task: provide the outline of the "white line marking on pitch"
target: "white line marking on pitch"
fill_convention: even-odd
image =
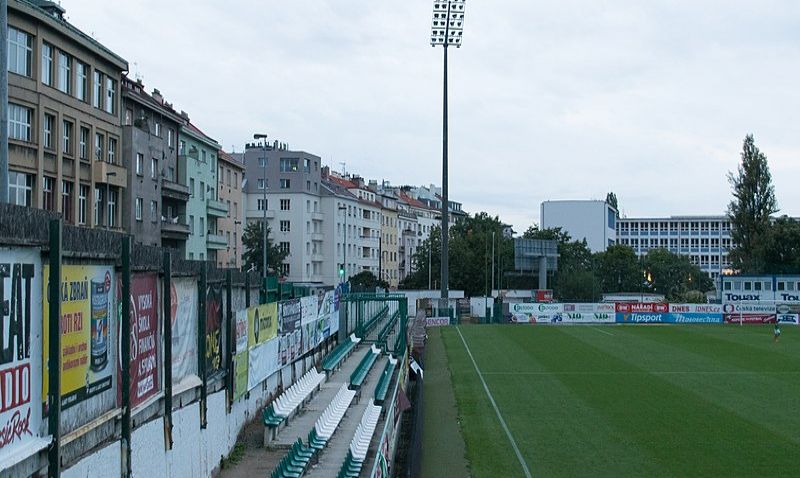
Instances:
[[[615,372],[611,371],[512,371],[509,372],[498,371],[496,372],[484,372],[483,375],[679,375],[776,375],[799,375],[800,371],[642,371],[640,372],[626,371]]]
[[[599,328],[595,327],[591,327],[592,329],[602,333],[610,336],[614,336],[614,334],[603,330]]]
[[[468,354],[481,381],[488,397],[506,434],[511,443],[511,444],[527,478],[532,478],[530,471],[509,429],[504,420],[494,399],[472,354],[460,330],[460,327],[456,326],[456,328]]]

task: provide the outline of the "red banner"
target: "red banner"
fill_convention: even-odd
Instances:
[[[535,302],[553,302],[553,291],[550,289],[538,289],[534,291],[535,293]]]
[[[771,324],[776,323],[776,315],[772,314],[724,314],[723,318],[725,323],[734,324]]]
[[[158,372],[160,365],[159,355],[160,331],[158,315],[159,308],[157,278],[156,274],[134,274],[131,279],[130,314],[131,325],[130,346],[130,385],[129,396],[132,409],[138,406],[157,393],[160,385]],[[117,400],[121,403],[121,387],[117,387]],[[121,367],[118,363],[118,378],[121,378]]]
[[[621,313],[669,313],[669,304],[659,303],[616,303],[616,312]]]

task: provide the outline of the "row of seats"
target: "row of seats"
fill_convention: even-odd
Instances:
[[[315,450],[302,444],[302,439],[298,439],[292,446],[288,452],[273,471],[270,478],[299,478],[303,475],[315,452]]]
[[[380,343],[385,342],[387,337],[388,337],[395,327],[394,327],[400,315],[399,308],[391,317],[381,329],[378,335],[377,341]]]
[[[313,367],[271,404],[265,408],[262,416],[265,426],[276,428],[298,408],[306,399],[325,379],[325,374],[319,372]]]
[[[382,372],[375,389],[374,398],[374,403],[379,405],[383,404],[389,389],[393,373],[399,360],[391,356],[390,356],[388,361]]]
[[[380,417],[382,407],[373,404],[369,404],[366,409],[358,426],[349,447],[348,453],[338,475],[339,478],[357,478],[365,461],[371,440]]]
[[[370,349],[370,350],[364,357],[356,368],[351,374],[350,379],[350,387],[355,390],[359,389],[365,380],[372,367],[381,353],[381,350],[379,349],[373,344]]]
[[[355,395],[355,391],[349,389],[345,382],[331,402],[318,419],[314,426],[315,433],[316,437],[326,442],[330,439],[346,411],[349,407]]]
[[[340,344],[323,359],[322,364],[322,369],[328,372],[335,370],[340,365],[342,361],[355,347],[355,346],[362,340],[354,335],[356,334],[351,334],[349,340],[345,340]]]
[[[368,337],[371,331],[377,324],[381,320],[387,315],[389,310],[388,306],[384,306],[384,307],[363,325],[361,337]]]

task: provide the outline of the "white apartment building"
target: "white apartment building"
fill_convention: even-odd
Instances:
[[[579,241],[585,239],[591,252],[604,252],[608,246],[616,242],[617,235],[616,231],[617,211],[603,200],[556,200],[541,202],[540,222],[542,229],[560,228],[571,236],[572,240]]]

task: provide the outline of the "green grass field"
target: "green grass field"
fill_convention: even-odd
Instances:
[[[469,469],[473,477],[524,476],[523,467],[491,403],[465,346],[465,341],[532,476],[679,476],[729,477],[734,476],[800,476],[800,328],[785,325],[780,343],[773,343],[771,326],[509,326],[448,326],[429,333],[431,340],[443,340],[452,378]],[[424,456],[435,455],[436,442],[430,443],[427,431],[424,447],[435,447]],[[427,425],[439,419],[425,416]]]

